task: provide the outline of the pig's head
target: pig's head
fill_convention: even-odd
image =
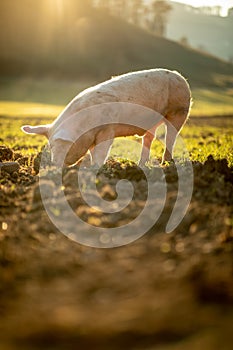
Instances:
[[[61,167],[65,164],[66,165],[70,165],[74,163],[76,159],[73,159],[72,153],[70,150],[73,143],[68,137],[64,135],[60,135],[60,132],[53,134],[51,132],[51,125],[46,125],[34,126],[26,125],[21,127],[22,131],[28,134],[32,134],[43,135],[47,138],[48,138],[51,151],[51,159],[54,164],[59,167]]]
[[[77,159],[74,156],[72,152],[72,148],[73,142],[59,138],[50,140],[49,141],[51,152],[51,159],[54,164],[59,167],[61,167],[64,165],[71,165],[75,163]]]

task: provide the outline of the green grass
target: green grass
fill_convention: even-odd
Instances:
[[[233,118],[230,125],[220,127],[218,126],[213,126],[210,117],[209,121],[209,125],[202,125],[198,126],[188,125],[183,128],[181,135],[189,152],[191,160],[203,162],[207,159],[209,155],[212,155],[214,159],[227,159],[229,166],[233,167]]]
[[[31,117],[24,116],[20,117],[16,117],[8,116],[2,117],[0,116],[1,140],[1,144],[20,151],[23,155],[33,154],[37,152],[46,143],[46,139],[40,136],[32,135],[32,136],[24,134],[20,129],[22,125],[30,124],[34,125],[42,123],[49,123],[53,118],[45,118],[47,117],[42,118],[37,116]]]

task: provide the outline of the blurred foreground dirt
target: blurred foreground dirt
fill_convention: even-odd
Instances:
[[[171,234],[163,233],[177,195],[177,173],[173,164],[164,168],[167,185],[167,198],[165,207],[158,221],[147,234],[133,243],[118,248],[100,249],[83,246],[69,239],[59,232],[49,219],[42,203],[38,183],[38,156],[34,160],[1,146],[0,157],[1,162],[17,160],[20,165],[19,171],[13,173],[1,172],[0,213],[1,224],[0,239],[0,348],[5,350],[12,349],[128,349],[165,350],[174,349],[207,350],[232,349],[233,337],[233,252],[232,211],[233,175],[225,160],[215,161],[210,156],[205,164],[193,163],[194,185],[192,200],[181,224]],[[127,209],[117,216],[100,214],[84,204],[75,181],[77,168],[66,170],[63,175],[64,189],[72,209],[84,220],[96,226],[113,227],[127,223],[139,214],[147,197],[147,183],[141,171],[133,163],[123,164],[111,159],[98,176],[99,192],[104,199],[116,200],[116,184],[119,179],[129,179],[134,185],[135,197]],[[45,180],[42,184],[46,190],[49,202],[54,185],[54,180]],[[150,170],[150,180],[159,183],[157,167]],[[83,177],[91,176],[91,170],[82,169]]]

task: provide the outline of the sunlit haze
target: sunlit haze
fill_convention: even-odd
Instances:
[[[196,7],[207,6],[220,6],[222,7],[222,11],[221,12],[222,16],[226,16],[229,8],[233,7],[233,0],[171,0],[171,1],[183,3]]]

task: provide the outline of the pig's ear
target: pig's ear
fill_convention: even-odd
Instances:
[[[36,134],[43,135],[47,137],[48,137],[49,125],[44,125],[36,126],[24,125],[26,126],[22,126],[21,129],[24,132],[28,134]]]

